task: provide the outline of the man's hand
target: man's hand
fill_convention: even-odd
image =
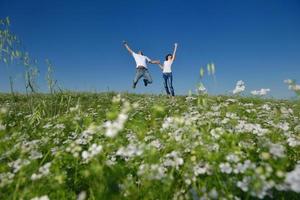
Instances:
[[[157,60],[152,60],[148,63],[154,64],[158,64],[160,62]]]
[[[175,43],[174,46],[177,47],[178,45],[178,43]]]
[[[133,54],[134,53],[130,48],[125,40],[123,40],[123,44],[128,51],[129,53]]]

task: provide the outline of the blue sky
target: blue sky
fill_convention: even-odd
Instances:
[[[39,60],[40,73],[39,82],[41,91],[47,91],[45,76],[46,67],[44,61],[47,57],[52,61],[55,67],[55,77],[63,88],[72,90],[103,91],[107,90],[152,93],[159,93],[164,92],[162,75],[157,65],[151,65],[149,68],[155,83],[146,88],[140,83],[135,91],[130,87],[135,73],[135,64],[133,59],[122,46],[122,40],[126,39],[133,50],[143,50],[144,54],[153,59],[159,59],[163,61],[166,54],[172,52],[174,41],[179,43],[177,58],[173,65],[174,86],[176,94],[187,94],[189,90],[194,90],[199,78],[199,68],[212,60],[215,64],[217,69],[215,83],[207,76],[204,81],[209,91],[214,94],[225,94],[234,88],[236,81],[244,80],[248,92],[254,89],[271,88],[271,96],[280,98],[291,97],[293,93],[287,90],[287,86],[283,84],[283,80],[289,78],[300,80],[300,0],[210,0],[200,1],[166,0],[162,1],[158,0],[127,0],[93,1],[29,0],[25,1],[7,0],[0,0],[0,18],[10,16],[12,24],[11,29],[20,37],[30,54]],[[23,87],[21,66],[5,66],[0,63],[0,91],[9,91],[8,74],[15,76],[16,88],[21,91]]]

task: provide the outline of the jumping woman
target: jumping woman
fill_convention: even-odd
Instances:
[[[175,61],[177,46],[178,46],[176,42],[174,45],[174,49],[173,54],[167,54],[165,58],[163,65],[162,66],[159,62],[160,69],[161,68],[163,73],[164,85],[167,95],[171,95],[173,96],[175,95],[173,85],[173,79],[171,66],[172,66],[174,59]],[[171,94],[170,92],[171,90]]]

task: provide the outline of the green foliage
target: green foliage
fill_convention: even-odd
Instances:
[[[34,59],[30,56],[28,52],[24,51],[24,48],[19,39],[15,34],[11,32],[10,27],[10,21],[8,17],[4,19],[0,19],[0,62],[4,63],[7,66],[13,64],[19,64],[24,66],[24,76],[26,92],[29,93],[34,93],[38,92],[38,88],[37,81],[39,73],[38,63],[36,59]],[[53,76],[53,66],[47,58],[46,62],[48,71],[47,72],[47,81],[50,93],[54,93],[57,82]],[[12,95],[14,93],[13,84],[13,79],[11,74],[9,78],[11,90]]]
[[[20,59],[22,53],[21,53],[19,49],[20,45],[20,42],[16,35],[11,32],[10,29],[10,21],[8,17],[4,19],[0,19],[0,62],[2,62],[6,64],[8,64],[12,62],[17,59]]]
[[[0,193],[2,199],[29,199],[46,195],[51,199],[76,199],[80,193],[88,199],[197,199],[201,198],[214,199],[224,198],[231,199],[237,197],[244,199],[268,198],[265,193],[272,193],[281,199],[295,199],[300,195],[289,188],[283,191],[279,189],[286,180],[287,175],[294,169],[300,156],[300,128],[299,124],[300,108],[298,102],[251,98],[218,96],[214,97],[207,95],[169,98],[165,96],[105,93],[96,94],[90,93],[53,93],[52,95],[32,94],[28,96],[16,94],[13,102],[10,95],[0,95]],[[117,135],[113,137],[109,136],[109,131],[117,129]]]

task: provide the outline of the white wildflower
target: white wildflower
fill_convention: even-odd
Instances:
[[[173,152],[166,154],[165,158],[163,162],[163,165],[167,167],[174,167],[178,170],[181,165],[183,165],[184,161],[179,155],[179,153],[175,151],[171,151]]]
[[[154,147],[159,150],[163,148],[163,146],[161,142],[157,139],[152,141],[151,142],[149,145]]]
[[[230,98],[226,100],[226,102],[231,103],[235,103],[239,100]]]
[[[297,140],[297,139],[293,137],[289,137],[287,140],[288,145],[292,147],[295,147],[300,145],[300,140]]]
[[[207,89],[205,88],[204,84],[200,83],[197,89],[196,90],[197,93],[200,94],[206,94],[207,93]]]
[[[295,91],[296,92],[300,91],[300,85],[294,84],[295,85],[291,85],[290,84],[289,89]]]
[[[245,85],[243,81],[241,80],[239,80],[236,84],[236,86],[234,90],[233,89],[233,94],[239,94],[245,90]]]
[[[65,129],[65,125],[63,124],[57,124],[53,127],[55,128],[60,129]]]
[[[249,160],[246,160],[242,163],[236,163],[238,164],[234,167],[233,172],[236,174],[243,173],[248,169],[253,169],[257,166]]]
[[[0,120],[0,131],[7,129],[6,128],[1,122]]]
[[[242,181],[238,181],[237,183],[237,187],[239,187],[242,191],[247,192],[249,189],[249,184],[251,179],[249,178],[251,177],[244,177]]]
[[[48,129],[52,127],[53,125],[50,123],[48,123],[42,127],[45,129]]]
[[[298,164],[293,171],[287,173],[286,176],[285,182],[290,186],[290,189],[296,192],[300,193],[300,165]]]
[[[218,127],[216,128],[211,130],[210,133],[213,137],[213,138],[218,139],[219,139],[221,135],[223,135],[225,131],[222,127]]]
[[[218,193],[216,189],[214,187],[209,193],[209,197],[211,197],[211,199],[218,199]]]
[[[229,162],[231,162],[235,163],[239,162],[240,159],[239,158],[236,154],[230,154],[226,156],[226,160]]]
[[[188,185],[191,185],[192,182],[191,179],[185,179],[185,183]]]
[[[236,131],[241,133],[243,132],[247,132],[252,133],[259,136],[262,136],[268,132],[270,131],[267,129],[262,128],[260,124],[254,124],[248,123],[242,120],[239,120],[239,124],[235,127]]]
[[[49,200],[49,197],[47,195],[43,195],[45,196],[31,198],[31,200]]]
[[[79,157],[79,154],[82,149],[82,147],[75,143],[71,143],[66,149],[66,153],[67,152],[73,153],[71,154],[75,157]]]
[[[125,102],[123,107],[120,113],[115,121],[109,121],[105,122],[103,126],[107,129],[106,130],[105,135],[108,137],[115,137],[118,133],[120,131],[124,128],[125,122],[126,122],[128,118],[128,114],[127,114],[130,109],[130,104],[127,102]]]
[[[230,120],[230,119],[226,117],[220,122],[223,124],[227,124]]]
[[[8,109],[5,107],[1,107],[0,109],[0,113],[4,114],[8,112]]]
[[[20,158],[12,162],[8,163],[8,166],[12,168],[13,168],[13,173],[16,173],[17,172],[23,167],[30,164],[30,161],[25,159],[20,159]]]
[[[269,91],[270,93],[270,89],[265,89],[263,88],[259,90],[255,90],[251,91],[251,94],[257,96],[263,96],[267,94]]]
[[[119,95],[114,96],[112,100],[113,103],[117,103],[121,102],[122,98],[121,99],[121,94],[117,94]]]
[[[85,200],[87,196],[87,195],[86,191],[81,191],[78,195],[77,200]]]
[[[5,186],[6,185],[7,185],[13,182],[13,179],[15,175],[16,174],[9,172],[5,173],[0,173],[0,188]]]
[[[35,180],[41,179],[42,177],[47,176],[50,172],[51,162],[49,162],[45,164],[39,168],[38,173],[36,173],[32,174],[31,179],[32,180],[34,181]]]
[[[281,122],[277,124],[276,127],[282,129],[284,131],[288,131],[289,129],[289,123],[287,122]]]
[[[100,153],[101,153],[103,147],[100,145],[98,145],[94,143],[94,144],[91,145],[91,147],[89,147],[88,151],[84,151],[81,153],[83,161],[86,162],[87,162]]]
[[[226,162],[227,163],[220,163],[219,167],[220,167],[221,172],[228,174],[230,174],[232,172],[232,168],[230,164]]]
[[[201,163],[203,162],[199,163],[193,167],[194,175],[196,176],[204,174],[210,174],[210,165],[206,163]]]
[[[294,81],[290,79],[286,79],[285,81],[284,79],[284,83],[289,84],[293,84]]]
[[[116,156],[114,155],[110,155],[112,156],[109,156],[108,160],[106,162],[107,165],[110,166],[117,164],[116,163]]]
[[[284,151],[285,153],[285,149],[283,145],[279,144],[271,144],[270,147],[270,152],[274,157],[278,157],[280,158],[285,156]]]
[[[169,117],[165,118],[165,119],[162,125],[162,129],[168,129],[170,126],[171,128],[171,126],[174,122],[173,118]]]
[[[152,165],[147,164],[143,164],[139,166],[138,173],[137,171],[138,176],[145,176],[147,179],[152,180],[160,180],[166,176],[166,168],[163,167],[163,166],[156,164],[150,164]]]
[[[78,103],[75,107],[70,107],[70,112],[74,112],[79,110],[80,106]]]
[[[120,156],[126,159],[126,158],[128,159],[133,157],[142,155],[143,151],[143,149],[142,145],[139,146],[134,144],[130,144],[126,147],[123,147],[119,148],[117,152],[116,151],[116,155]]]
[[[264,104],[261,108],[267,111],[270,111],[271,109],[271,108],[268,104]]]
[[[30,154],[29,159],[34,160],[38,159],[43,157],[43,154],[35,150],[31,151]]]

